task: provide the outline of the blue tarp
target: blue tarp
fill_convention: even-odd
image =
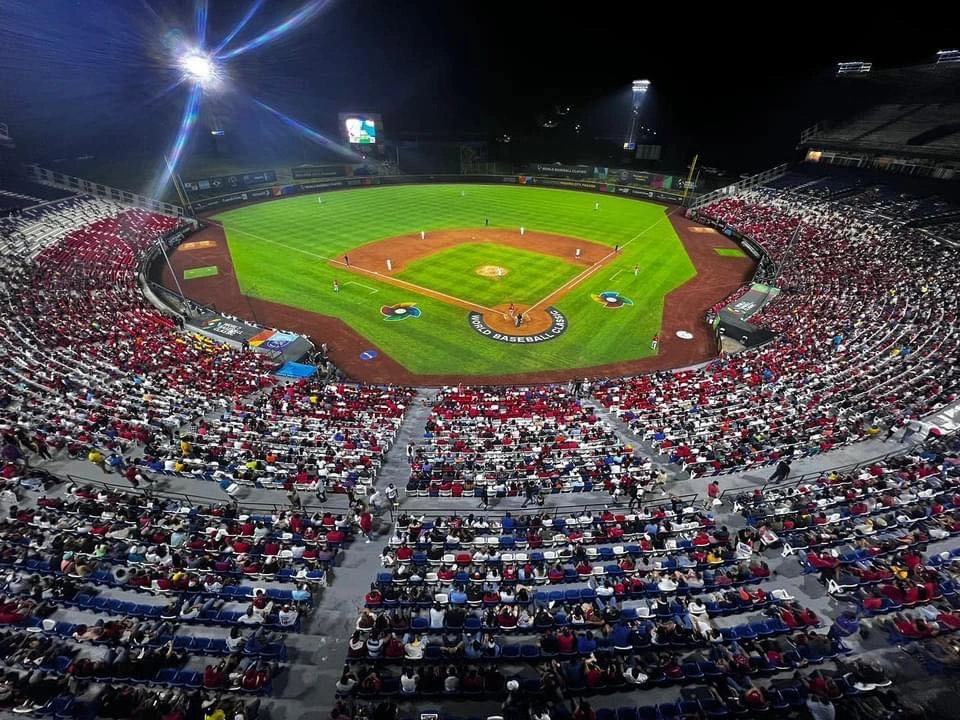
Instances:
[[[281,377],[296,378],[305,378],[310,377],[318,371],[315,366],[306,364],[291,362],[287,362],[277,370],[274,374]]]

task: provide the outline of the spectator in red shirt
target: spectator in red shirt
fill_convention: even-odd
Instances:
[[[365,543],[369,543],[373,540],[371,535],[373,527],[372,514],[368,511],[364,511],[360,517],[359,522],[360,529],[365,538]]]

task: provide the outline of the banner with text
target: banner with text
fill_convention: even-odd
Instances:
[[[344,177],[350,174],[347,166],[341,165],[322,165],[318,166],[300,166],[291,168],[291,173],[294,180],[306,180],[322,178]]]
[[[182,183],[187,191],[198,192],[210,192],[223,191],[276,182],[277,178],[275,170],[265,170],[242,174],[229,175],[190,180],[186,180]]]

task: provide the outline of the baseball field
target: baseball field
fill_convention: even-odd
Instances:
[[[201,300],[224,299],[226,283],[235,281],[246,307],[284,309],[281,320],[287,329],[317,332],[311,327],[292,327],[288,311],[341,320],[357,338],[348,350],[332,347],[335,361],[357,366],[358,357],[372,367],[385,358],[416,377],[520,376],[558,370],[576,376],[576,370],[627,363],[663,354],[664,339],[655,350],[650,340],[663,332],[665,296],[694,279],[698,272],[677,232],[670,207],[625,198],[534,187],[447,184],[382,186],[279,199],[222,212],[210,218],[222,226],[230,261],[210,250],[177,251],[176,267],[220,266],[220,276],[187,280],[184,292]],[[703,240],[714,263],[731,260],[717,256],[713,246],[731,245],[720,236]],[[689,307],[691,331],[701,324],[699,307]],[[234,301],[231,311],[250,315]],[[218,241],[210,240],[192,247],[213,247]]]

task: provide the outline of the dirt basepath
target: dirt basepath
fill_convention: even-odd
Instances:
[[[704,228],[675,214],[670,219],[699,274],[665,297],[660,349],[657,357],[587,368],[496,376],[417,375],[409,372],[341,320],[267,301],[245,297],[240,291],[222,228],[213,224],[190,237],[190,241],[209,241],[210,245],[177,248],[170,258],[185,293],[198,302],[216,307],[220,311],[250,319],[261,324],[307,334],[318,346],[322,341],[328,344],[332,360],[353,379],[373,383],[399,383],[413,385],[439,385],[463,382],[494,384],[516,384],[565,381],[574,378],[619,376],[686,366],[707,360],[716,354],[712,332],[702,319],[709,308],[750,278],[755,264],[747,257],[720,257],[713,248],[737,246],[717,232],[703,232]],[[564,238],[582,246],[582,265],[588,266],[598,261],[609,248],[591,243]],[[185,269],[216,264],[220,270],[217,276],[184,281],[182,275]],[[507,237],[496,239],[498,243],[527,242],[516,232],[478,230],[476,236],[488,239],[487,232],[502,232]],[[168,267],[162,267],[162,283],[167,287],[176,288]],[[373,361],[361,360],[360,353],[366,350],[375,350],[379,353]],[[565,260],[576,261],[571,248],[557,246]],[[351,263],[360,263],[360,251],[378,242],[350,252]],[[369,260],[385,270],[386,255],[378,258],[372,254]],[[677,331],[690,332],[694,338],[685,341],[676,336]],[[586,256],[594,249],[602,254],[598,257]],[[394,264],[395,273],[402,266]],[[418,234],[412,241],[421,242]]]
[[[361,246],[330,263],[343,270],[392,284],[470,311],[479,311],[488,316],[504,315],[506,308],[492,308],[403,280],[396,276],[413,262],[443,250],[462,245],[477,243],[490,243],[553,256],[586,269],[550,294],[550,301],[555,302],[572,290],[590,273],[598,269],[614,257],[611,248],[594,243],[569,237],[542,233],[511,231],[484,228],[468,230],[448,230],[431,232],[424,237],[418,234],[388,238]],[[539,319],[527,327],[543,324],[549,326],[550,318],[542,307],[531,312]],[[483,266],[483,270],[494,276],[504,269],[493,266]],[[517,314],[528,312],[529,308],[519,307]],[[519,334],[536,334],[529,330]],[[536,306],[546,306],[542,300]]]

